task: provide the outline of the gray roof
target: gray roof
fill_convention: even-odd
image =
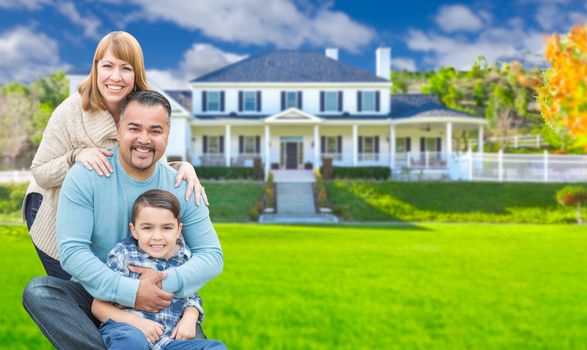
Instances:
[[[308,52],[283,50],[265,53],[250,57],[190,81],[195,83],[218,82],[332,82],[388,82],[387,80],[380,78],[375,75],[345,63],[338,61],[316,52]]]
[[[439,101],[437,96],[433,94],[393,94],[391,98],[391,115],[392,119],[420,117],[465,117],[474,118],[476,117],[463,112],[452,109],[445,106]]]
[[[192,95],[191,90],[165,90],[165,93],[168,95],[188,111],[191,113],[192,111]]]

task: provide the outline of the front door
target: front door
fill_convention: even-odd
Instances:
[[[297,169],[298,167],[298,143],[296,142],[286,142],[285,144],[286,148],[285,153],[285,165],[286,169]]]

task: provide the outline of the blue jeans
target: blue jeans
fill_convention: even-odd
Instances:
[[[129,349],[138,350],[142,349],[149,350],[149,342],[143,333],[137,328],[127,323],[118,323],[108,319],[100,328],[104,343],[109,350],[127,350]],[[198,339],[190,340],[173,340],[166,345],[163,349],[168,350],[226,350],[226,346],[222,343],[214,340]]]
[[[68,273],[64,271],[60,265],[60,262],[48,255],[36,246],[33,244],[42,263],[48,275],[68,280],[72,277]],[[25,200],[25,219],[29,232],[34,222],[39,209],[42,203],[43,197],[41,194],[32,192],[28,194]]]
[[[24,307],[46,338],[58,349],[67,349],[102,350],[106,349],[97,327],[99,323],[91,314],[91,307],[93,298],[79,283],[50,276],[35,277],[25,288],[22,300]]]

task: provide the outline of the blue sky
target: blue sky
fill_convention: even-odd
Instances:
[[[0,84],[14,80],[26,82],[57,70],[89,67],[96,44],[103,35],[113,30],[126,30],[135,36],[142,45],[149,77],[163,88],[186,88],[185,82],[205,73],[257,53],[278,49],[292,49],[322,51],[327,47],[339,48],[339,60],[374,72],[374,50],[380,46],[392,47],[392,70],[428,70],[447,65],[462,69],[469,68],[478,55],[484,55],[489,62],[518,60],[529,66],[545,64],[542,57],[545,35],[555,32],[567,32],[573,25],[587,20],[587,2],[583,0],[489,0],[449,2],[416,0],[408,1],[355,0],[337,1],[294,0],[179,0],[169,1],[147,0],[58,1],[54,0],[0,0]]]

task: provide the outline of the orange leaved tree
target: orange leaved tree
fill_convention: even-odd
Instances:
[[[550,66],[544,73],[543,83],[538,90],[538,100],[541,113],[546,120],[560,126],[565,126],[587,150],[587,24],[576,25],[568,34],[562,36],[555,34],[548,39],[545,55],[546,59]]]

